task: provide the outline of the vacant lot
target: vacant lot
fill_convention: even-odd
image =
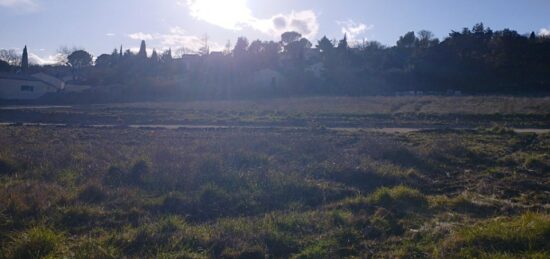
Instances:
[[[499,114],[492,105],[484,112],[441,112],[441,108],[425,114],[414,112],[399,115],[420,126],[448,125],[450,115],[481,116],[485,121],[468,120],[471,129],[441,129],[402,133],[382,133],[358,130],[330,130],[318,118],[323,114],[342,119],[342,125],[353,125],[347,118],[356,118],[358,125],[369,125],[369,118],[398,116],[388,111],[374,117],[352,104],[346,110],[344,103],[315,110],[293,99],[276,112],[272,107],[281,100],[267,102],[267,111],[252,106],[253,102],[198,104],[142,104],[42,109],[0,110],[3,123],[34,115],[41,123],[66,116],[68,126],[0,126],[0,258],[213,258],[315,258],[368,257],[435,258],[494,257],[501,258],[550,257],[550,134],[518,133],[500,125],[499,116],[519,119],[517,123],[543,125],[548,114],[534,106],[547,106],[545,99],[521,102],[511,98],[518,104],[513,112]],[[286,118],[300,113],[306,127],[164,129],[160,128],[93,128],[87,126],[110,118],[122,125],[184,120],[223,123],[233,121],[251,126],[270,113]],[[225,115],[232,119],[215,121]],[[238,108],[218,108],[224,105]]]
[[[336,127],[371,128],[376,127],[399,127],[462,128],[491,127],[497,124],[518,128],[550,128],[550,98],[494,97],[445,97],[428,96],[424,97],[327,97],[282,99],[247,101],[203,101],[179,103],[137,103],[49,107],[45,110],[34,107],[0,107],[0,122],[31,123],[59,123],[75,125],[115,125],[120,126],[150,124],[163,125],[208,125],[261,126]]]

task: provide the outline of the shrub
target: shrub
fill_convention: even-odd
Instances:
[[[289,234],[282,232],[276,231],[266,233],[264,238],[267,249],[270,254],[277,258],[283,258],[287,257],[293,253],[297,252],[299,246],[298,241]]]
[[[457,253],[478,256],[484,253],[518,253],[542,251],[548,251],[550,247],[550,216],[542,214],[532,213],[527,213],[520,216],[511,218],[498,218],[479,223],[472,226],[467,226],[463,227],[456,232],[444,243],[443,255]]]
[[[91,184],[93,185],[89,185],[86,187],[79,193],[78,198],[80,201],[88,203],[99,203],[103,201],[107,198],[107,194],[106,194],[104,189],[97,185]]]
[[[550,161],[550,160],[547,155],[526,155],[524,158],[523,166],[526,168],[544,171],[550,169],[550,164],[546,161]]]
[[[426,196],[421,193],[417,190],[402,185],[395,187],[391,188],[383,187],[378,189],[367,197],[367,202],[372,205],[382,206],[388,208],[395,208],[401,210],[409,208],[419,208],[427,206],[427,201]]]
[[[378,238],[383,237],[385,238],[391,235],[398,235],[403,233],[403,227],[399,224],[398,220],[394,217],[392,213],[382,208],[379,208],[372,217],[369,218],[369,222],[368,226],[364,230],[363,234],[367,237],[372,238]]]
[[[108,171],[103,177],[103,183],[106,185],[113,187],[118,187],[122,185],[125,181],[127,177],[126,173],[121,169],[117,167],[111,166]]]
[[[103,219],[104,213],[101,209],[91,207],[83,206],[74,206],[69,208],[61,210],[61,217],[59,221],[62,226],[71,228],[75,229],[82,228],[86,228],[99,223],[97,222]]]
[[[432,196],[429,198],[430,206],[433,208],[441,210],[450,210],[462,213],[471,213],[479,215],[487,215],[498,212],[498,208],[490,204],[478,203],[474,202],[467,194],[462,194],[454,197],[440,196]]]
[[[15,168],[12,164],[5,160],[1,159],[0,160],[0,175],[9,175],[15,172]]]
[[[336,256],[335,251],[338,244],[337,240],[331,239],[321,240],[307,247],[298,254],[294,256],[294,258],[301,259],[328,258]]]
[[[145,179],[146,176],[150,174],[151,171],[151,167],[149,163],[143,160],[140,160],[135,163],[131,169],[129,175],[130,179],[127,179],[130,181],[136,183],[142,183]]]
[[[52,230],[44,227],[35,227],[18,234],[17,234],[9,245],[8,254],[8,258],[43,258],[59,252],[59,248],[63,241],[63,235],[56,233]]]
[[[194,183],[197,186],[201,186],[208,183],[217,182],[215,183],[221,182],[219,178],[223,177],[222,172],[222,167],[220,159],[211,158],[207,158],[200,162],[197,168]]]
[[[124,242],[128,242],[124,246],[127,254],[151,257],[155,251],[161,251],[170,252],[181,251],[185,248],[192,248],[196,246],[206,246],[205,242],[199,238],[194,233],[187,229],[188,227],[184,221],[180,218],[171,216],[169,217],[163,218],[156,222],[142,226],[136,230],[132,230],[129,235],[129,239],[125,238]]]
[[[231,206],[233,203],[231,195],[217,185],[209,184],[203,186],[198,194],[198,198],[196,206],[197,213],[201,215],[199,218],[210,219],[224,215],[231,215],[232,212],[229,210],[234,206]]]
[[[221,255],[221,258],[231,258],[246,259],[265,258],[266,254],[265,249],[259,246],[251,246],[253,247],[248,247],[241,250],[231,249],[233,248],[225,248]]]
[[[487,132],[495,134],[504,135],[515,134],[515,132],[513,129],[500,125],[494,125],[493,127],[489,128],[486,129]]]

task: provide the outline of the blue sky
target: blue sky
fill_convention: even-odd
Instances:
[[[297,30],[314,42],[325,34],[330,38],[342,38],[344,31],[354,40],[376,40],[388,45],[394,44],[398,37],[408,31],[429,30],[442,39],[452,30],[459,30],[481,21],[493,29],[513,28],[524,34],[533,31],[544,34],[550,32],[550,0],[501,1],[491,0],[463,0],[459,1],[429,0],[276,0],[92,0],[0,0],[0,49],[20,49],[27,44],[35,62],[47,62],[53,60],[56,50],[61,46],[84,48],[95,55],[111,52],[113,48],[122,45],[126,48],[138,48],[140,39],[146,39],[149,48],[164,49],[171,48],[175,50],[184,47],[191,51],[201,46],[204,35],[208,35],[211,49],[222,49],[228,40],[235,42],[236,38],[243,35],[250,39],[277,40],[281,32],[288,30]]]

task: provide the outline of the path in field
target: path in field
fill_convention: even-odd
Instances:
[[[276,125],[268,126],[246,125],[233,125],[229,126],[219,125],[186,125],[152,124],[148,125],[142,124],[118,125],[110,124],[93,124],[89,125],[77,124],[49,123],[21,123],[1,122],[0,126],[23,126],[46,127],[71,127],[94,128],[123,128],[146,129],[157,129],[180,130],[201,130],[234,129],[281,130],[310,130],[315,128],[298,126],[280,126]],[[476,128],[452,127],[419,127],[415,128],[411,127],[385,127],[381,128],[355,127],[326,127],[321,129],[346,132],[357,132],[364,131],[368,132],[395,133],[406,133],[433,130],[473,130]],[[550,133],[550,129],[524,128],[513,128],[511,129],[517,133],[532,133],[541,134]]]

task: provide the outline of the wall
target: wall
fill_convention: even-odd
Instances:
[[[55,87],[48,85],[43,82],[39,81],[32,81],[24,80],[10,79],[0,78],[0,99],[19,100],[37,99],[47,93],[58,91]],[[33,88],[33,91],[21,91],[21,86],[29,86]]]

